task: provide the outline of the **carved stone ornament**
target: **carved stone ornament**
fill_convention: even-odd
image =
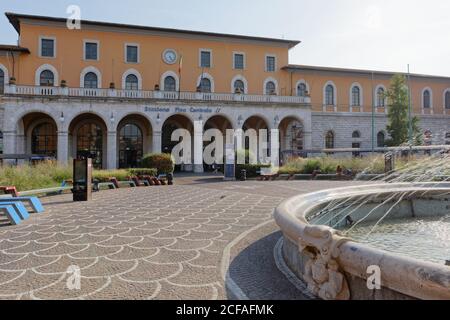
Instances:
[[[318,226],[308,225],[302,231],[298,243],[299,251],[309,257],[308,262],[305,264],[303,278],[311,292],[320,298],[326,300],[350,300],[350,293],[347,281],[344,274],[340,270],[337,260],[340,254],[339,248],[342,244],[350,239],[341,236],[338,231],[326,226]]]

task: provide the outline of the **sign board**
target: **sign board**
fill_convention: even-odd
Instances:
[[[81,160],[74,160],[73,167],[73,201],[77,202],[82,201],[90,201],[92,198],[92,159],[88,158]]]

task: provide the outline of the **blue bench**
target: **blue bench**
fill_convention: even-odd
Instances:
[[[22,220],[18,214],[14,206],[10,205],[6,205],[0,204],[0,212],[3,212],[6,216],[9,221],[12,225],[17,225],[21,223],[23,221]]]
[[[19,197],[3,198],[4,197],[0,198],[0,205],[6,202],[6,203],[11,202],[23,202],[29,204],[32,208],[35,213],[41,213],[45,211],[40,201],[37,197]]]
[[[29,214],[28,211],[22,202],[8,201],[10,202],[0,202],[0,205],[3,206],[12,206],[18,215],[22,220],[25,220],[29,218]]]

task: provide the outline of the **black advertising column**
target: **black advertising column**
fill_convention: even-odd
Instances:
[[[90,201],[92,198],[92,159],[88,158],[89,159],[78,160],[74,160],[73,169],[73,201],[77,202],[82,201]]]

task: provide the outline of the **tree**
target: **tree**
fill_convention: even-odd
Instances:
[[[405,76],[399,74],[392,76],[390,87],[386,94],[388,101],[388,121],[387,130],[391,138],[386,141],[387,145],[392,146],[398,146],[407,143],[409,140],[409,121],[408,110],[409,102],[407,81]],[[419,118],[415,116],[412,119],[412,124],[413,144],[421,144],[421,138],[419,124]]]

